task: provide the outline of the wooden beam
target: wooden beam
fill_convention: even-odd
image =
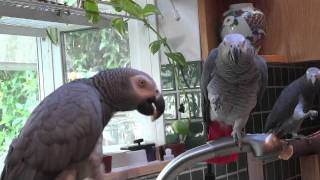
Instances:
[[[320,156],[318,155],[312,155],[308,156],[305,156],[300,158],[301,174],[301,179],[304,180],[319,180],[320,178]]]
[[[211,49],[217,46],[218,40],[216,34],[217,36],[218,22],[218,13],[219,11],[217,5],[218,4],[216,0],[198,0],[198,6],[199,20],[200,36],[201,50],[201,54],[202,60],[206,59]]]
[[[287,160],[293,157],[299,157],[311,155],[320,154],[320,131],[317,132],[306,137],[301,139],[289,139],[283,140],[284,144],[285,144],[281,153],[279,156],[279,158],[283,160]]]
[[[293,157],[298,157],[307,155],[318,154],[320,153],[320,131],[317,132],[309,136],[304,139],[294,140],[289,140],[288,142],[293,148]]]
[[[263,165],[263,161],[257,159],[252,153],[248,153],[247,155],[248,169],[249,180],[260,180],[264,179]]]

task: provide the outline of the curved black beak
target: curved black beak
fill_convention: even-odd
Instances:
[[[153,116],[153,121],[159,118],[163,113],[165,109],[165,103],[164,99],[162,95],[158,95],[157,97],[148,98],[148,99],[139,105],[137,109],[138,111],[139,112],[145,115]]]

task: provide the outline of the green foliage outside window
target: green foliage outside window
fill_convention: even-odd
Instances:
[[[111,27],[107,27],[107,28],[96,30],[95,29],[91,30],[68,32],[64,34],[65,42],[66,66],[69,80],[72,80],[76,78],[81,78],[75,74],[84,73],[83,77],[87,77],[92,76],[92,73],[107,69],[119,67],[130,67],[129,46],[129,40],[127,35],[122,36],[116,31]]]
[[[37,72],[29,70],[23,71],[8,71],[0,70],[0,152],[6,151],[12,140],[12,139],[16,137],[25,123],[29,116],[32,111],[39,102]]]

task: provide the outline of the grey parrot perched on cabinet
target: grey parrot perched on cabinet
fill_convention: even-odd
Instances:
[[[290,134],[294,137],[299,138],[298,133],[301,125],[305,119],[310,118],[312,119],[318,116],[318,112],[311,109],[315,96],[319,93],[320,81],[319,83],[320,75],[320,69],[313,67],[307,69],[305,74],[288,85],[281,93],[279,97],[275,103],[270,113],[267,118],[265,126],[265,132],[271,132],[275,134],[278,138],[282,138],[286,135]]]
[[[73,175],[70,179],[82,180],[88,175],[97,180],[102,180],[101,172],[87,172],[91,162],[91,171],[98,171],[101,160],[101,136],[103,130],[115,112],[120,111],[138,110],[141,114],[153,116],[153,119],[160,117],[164,111],[165,106],[163,97],[152,78],[145,73],[134,69],[126,68],[120,68],[100,72],[91,78],[75,80],[60,87],[44,99],[33,111],[19,135],[11,144],[5,162],[5,166],[2,172],[1,180],[64,180]]]
[[[204,64],[203,69],[201,83],[201,89],[203,97],[203,115],[205,123],[208,125],[208,139],[213,140],[222,137],[232,135],[235,141],[241,146],[241,142],[243,134],[243,130],[249,117],[251,111],[256,105],[258,97],[262,97],[267,81],[268,74],[266,62],[261,56],[257,55],[255,48],[251,44],[245,37],[239,34],[230,34],[225,36],[223,40],[218,47],[212,50]],[[237,159],[236,153],[235,155],[215,158],[207,162],[218,163],[226,163]]]

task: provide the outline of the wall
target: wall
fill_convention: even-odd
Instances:
[[[198,9],[198,5],[196,0],[157,0],[157,5],[162,13],[163,14],[157,17],[158,23],[158,27],[162,35],[164,35],[174,51],[178,51],[184,54],[187,61],[191,61],[200,60],[200,39],[199,32]],[[166,65],[167,60],[163,52],[161,54],[161,63]]]

